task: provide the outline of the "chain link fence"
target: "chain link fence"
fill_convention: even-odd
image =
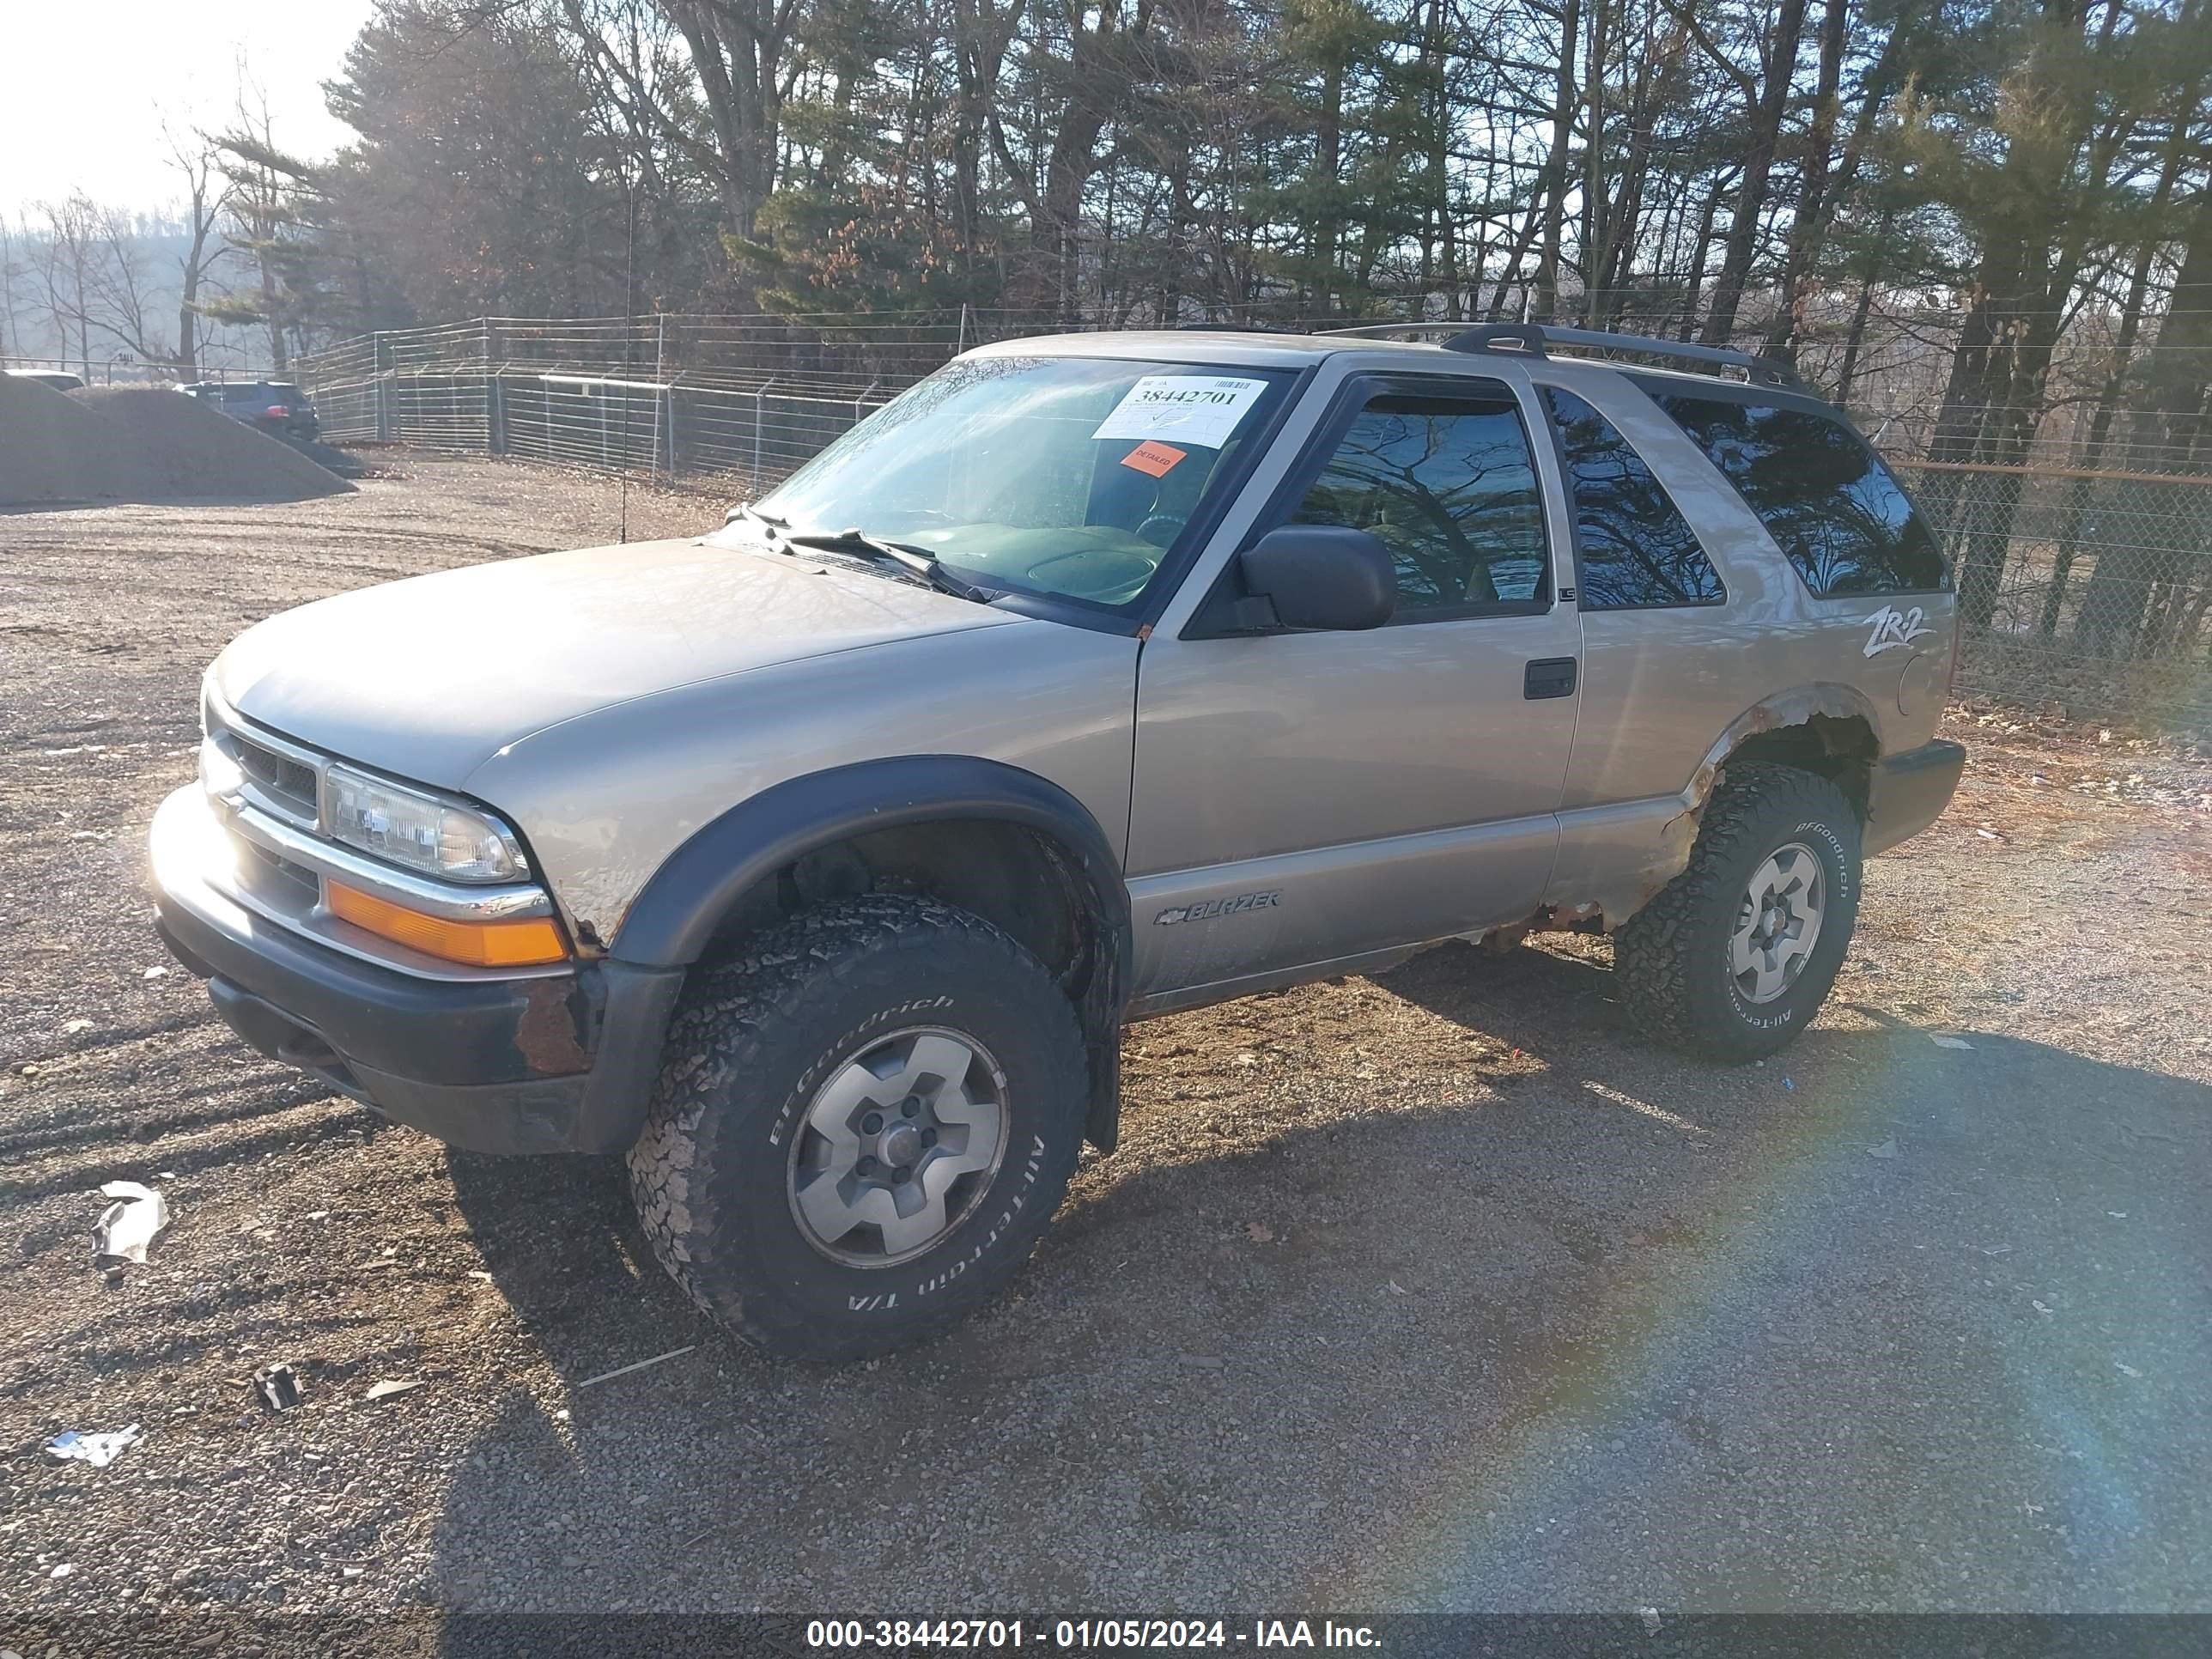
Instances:
[[[1971,557],[1985,556],[1996,574],[1989,625],[1966,636],[1956,688],[1960,696],[2037,707],[2070,718],[2212,731],[2212,477],[2046,465],[2020,468],[1898,460],[1897,470],[1936,530],[1957,569]]]
[[[392,443],[629,473],[743,497],[759,495],[902,390],[971,345],[1042,328],[1032,318],[963,308],[957,311],[799,317],[664,314],[571,320],[496,318],[358,337],[300,362],[297,371],[315,398],[325,441]],[[2045,442],[2019,466],[1934,462],[1924,459],[1944,349],[1927,331],[1895,331],[1853,383],[1853,410],[1896,465],[1960,571],[1972,563],[1993,598],[1987,628],[1969,634],[1956,686],[1960,695],[2040,708],[2070,718],[2209,730],[2212,720],[2212,477],[2118,465],[2069,465],[2063,441]]]
[[[758,493],[790,472],[885,401],[982,337],[971,316],[957,311],[936,319],[844,317],[810,326],[783,319],[673,315],[567,321],[501,319],[360,337],[302,362],[325,438],[331,442],[385,441],[649,475],[668,481],[714,481],[738,494]]]

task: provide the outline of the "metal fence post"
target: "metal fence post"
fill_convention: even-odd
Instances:
[[[665,368],[665,313],[656,312],[656,352],[653,379],[657,392],[654,402],[654,424],[653,436],[653,451],[648,476],[658,476],[661,471],[662,457],[662,406],[666,389]]]
[[[501,405],[499,379],[495,366],[494,331],[489,318],[485,318],[482,326],[482,349],[484,374],[485,413],[485,441],[488,454],[495,456],[504,454],[503,414]]]
[[[775,382],[772,376],[757,390],[755,416],[753,429],[753,450],[750,488],[755,495],[759,492],[762,473],[763,434],[765,396]]]
[[[383,331],[380,331],[372,334],[373,360],[373,382],[375,391],[375,435],[380,441],[390,441],[392,434],[386,381],[385,376],[385,346]]]

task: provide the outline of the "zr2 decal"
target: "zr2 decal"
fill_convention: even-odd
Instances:
[[[1868,659],[1892,648],[1905,645],[1933,631],[1924,622],[1924,610],[1917,605],[1902,612],[1887,605],[1867,619],[1871,629],[1863,654]]]

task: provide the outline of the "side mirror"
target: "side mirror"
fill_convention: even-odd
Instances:
[[[1394,614],[1396,594],[1395,562],[1382,542],[1370,532],[1344,526],[1291,525],[1273,529],[1240,555],[1240,568],[1249,598],[1239,605],[1239,622],[1249,627],[1282,626],[1305,629],[1368,630],[1387,623]]]

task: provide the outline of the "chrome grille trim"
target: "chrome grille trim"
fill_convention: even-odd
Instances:
[[[249,779],[267,795],[301,813],[308,823],[319,819],[320,773],[316,767],[291,758],[239,732],[226,733],[226,740],[233,746],[234,757]]]
[[[482,969],[429,956],[344,921],[327,908],[327,883],[333,879],[409,909],[452,921],[477,922],[555,917],[556,908],[546,890],[532,883],[473,885],[438,881],[326,838],[320,832],[328,770],[337,760],[246,722],[206,683],[201,708],[206,743],[218,749],[243,777],[239,787],[226,794],[198,790],[200,805],[233,846],[229,872],[202,875],[204,887],[264,923],[284,928],[357,959],[421,978],[465,982],[560,976],[574,970],[569,962]],[[299,787],[312,777],[312,793]]]
[[[477,922],[550,916],[554,909],[544,890],[533,885],[460,887],[422,878],[269,817],[250,806],[216,803],[234,834],[264,850],[303,867],[325,879],[334,878],[415,910],[453,921]]]
[[[464,983],[559,976],[572,970],[570,963],[483,969],[428,956],[360,928],[331,915],[318,898],[310,898],[297,884],[287,879],[270,878],[249,882],[209,881],[206,885],[264,922],[282,928],[369,964],[424,979]]]
[[[297,828],[314,831],[320,827],[322,778],[329,759],[320,754],[246,725],[210,690],[202,701],[207,737],[241,770],[246,779],[236,799]],[[289,774],[296,782],[293,789],[280,788],[272,780]]]

